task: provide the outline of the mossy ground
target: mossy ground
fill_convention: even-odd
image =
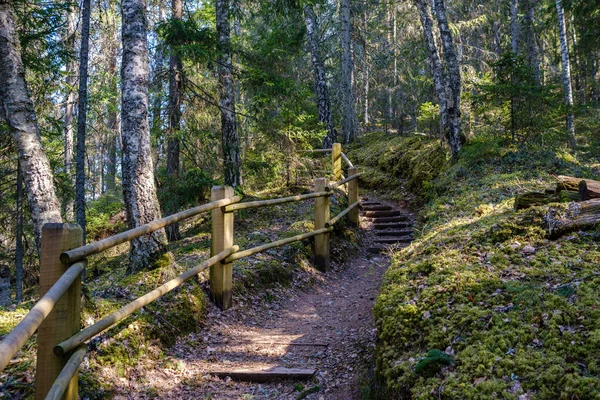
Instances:
[[[424,165],[436,165],[437,171],[426,169],[427,179],[414,181],[422,206],[416,240],[408,247],[394,254],[374,309],[378,332],[376,372],[384,387],[380,392],[382,398],[535,398],[546,399],[597,398],[600,391],[600,302],[599,235],[597,231],[578,232],[553,241],[547,239],[541,225],[541,209],[512,211],[515,193],[552,187],[554,175],[562,174],[593,178],[596,165],[593,159],[561,150],[517,148],[489,140],[474,141],[465,147],[459,161],[454,164],[437,157],[429,164],[425,160],[436,143],[425,139],[387,138],[376,135],[365,139],[372,167],[399,178],[405,173],[419,176]],[[405,159],[404,149],[413,154],[410,159],[420,161],[411,168],[390,169],[382,158]],[[454,363],[425,361],[435,348],[451,357]],[[378,141],[381,157],[377,156]]]
[[[188,333],[202,329],[208,309],[207,294],[209,290],[208,271],[204,271],[197,280],[193,279],[142,309],[92,341],[92,350],[80,373],[80,397],[89,399],[111,397],[111,385],[122,379],[143,379],[143,370],[163,362],[168,348]],[[155,263],[154,268],[131,275],[126,274],[128,245],[123,245],[112,251],[94,257],[90,262],[83,291],[83,325],[87,326],[116,310],[123,305],[155,288],[208,258],[210,254],[210,218],[208,214],[181,226],[185,236],[179,243],[169,245],[169,253]],[[320,278],[320,273],[312,267],[313,255],[312,240],[308,239],[264,252],[235,262],[234,267],[234,299],[242,299],[245,294],[266,293],[266,288],[309,285]],[[234,242],[245,249],[313,230],[314,202],[310,200],[244,211],[235,216]],[[33,391],[35,336],[18,356],[24,360],[7,368],[0,376],[5,381],[0,386],[0,390],[9,393],[17,398],[30,396]],[[338,224],[332,236],[332,257],[340,262],[358,247],[357,231]],[[30,301],[19,306],[16,310],[0,309],[0,336],[8,333],[27,312],[34,302]],[[308,187],[295,187],[261,192],[246,197],[244,201],[267,198],[274,198],[309,192]],[[331,215],[335,216],[346,207],[345,195],[339,192],[331,198]],[[29,297],[36,298],[36,293],[29,293]]]

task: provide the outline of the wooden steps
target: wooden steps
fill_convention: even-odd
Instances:
[[[213,372],[210,374],[222,378],[230,377],[233,380],[242,381],[257,382],[261,383],[287,379],[290,380],[302,380],[311,379],[314,375],[316,371],[315,369],[283,368],[284,367],[275,367],[265,370],[242,370],[220,371]]]
[[[387,211],[365,211],[364,213],[366,217],[371,218],[376,218],[383,217],[381,218],[390,217],[397,217],[401,215],[401,212],[396,210],[389,210]]]
[[[392,207],[376,201],[363,201],[361,203],[361,210],[364,216],[373,222],[373,244],[366,250],[371,254],[381,254],[386,252],[391,248],[404,247],[413,240],[413,224],[409,217],[409,215]]]

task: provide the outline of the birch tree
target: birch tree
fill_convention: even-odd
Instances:
[[[344,143],[349,143],[353,141],[355,137],[356,131],[355,120],[356,122],[354,93],[352,85],[353,65],[351,46],[351,7],[350,0],[341,0],[340,9],[341,31],[341,46],[342,50],[341,65],[341,80],[342,102],[342,131]]]
[[[420,17],[425,39],[426,46],[429,53],[429,59],[432,72],[435,91],[437,96],[440,110],[440,140],[443,145],[444,134],[447,130],[448,119],[447,114],[446,84],[443,67],[441,62],[435,37],[433,31],[433,25],[428,0],[416,0],[417,7],[419,11]]]
[[[567,133],[569,136],[569,143],[571,148],[575,148],[576,144],[575,137],[575,128],[573,110],[573,98],[571,76],[569,56],[569,49],[567,39],[565,23],[564,12],[562,4],[562,0],[556,0],[556,6],[558,18],[558,25],[561,49],[562,67],[562,75],[564,90],[564,100],[567,108],[566,127]]]
[[[217,32],[218,58],[217,62],[218,66],[219,82],[221,121],[221,139],[223,158],[223,168],[225,185],[236,187],[242,184],[240,148],[237,130],[235,107],[235,90],[233,76],[233,69],[231,57],[230,30],[230,0],[216,0],[216,22]]]
[[[146,28],[146,0],[122,0],[122,34],[123,56],[121,73],[122,85],[122,115],[121,132],[123,144],[122,164],[123,190],[128,226],[133,228],[149,222],[160,217],[160,210],[156,194],[150,144],[150,132],[148,118],[148,79],[149,73]],[[135,272],[148,266],[161,252],[167,241],[163,229],[131,241],[130,262],[128,272]]]
[[[325,68],[320,49],[319,33],[317,20],[312,4],[307,4],[304,8],[305,21],[306,25],[307,33],[306,32],[309,47],[311,54],[317,106],[319,121],[325,124],[327,130],[327,134],[322,143],[322,148],[331,148],[336,139],[329,97],[329,90],[326,79]]]
[[[443,0],[435,0],[435,10],[442,43],[444,58],[447,68],[447,85],[448,89],[447,102],[447,107],[448,121],[445,135],[448,141],[453,160],[457,158],[462,146],[463,140],[461,129],[461,114],[460,107],[461,85],[461,79],[458,61],[453,41],[452,34],[450,30],[446,15],[445,5]]]
[[[74,112],[76,100],[76,96],[75,87],[77,78],[76,75],[76,63],[73,59],[69,59],[66,66],[66,92],[64,118],[63,122],[64,128],[64,156],[63,154],[64,169],[69,181],[73,183],[72,174],[74,123]],[[67,27],[64,41],[67,51],[75,52],[75,19],[75,8],[68,10],[67,17]],[[67,192],[63,198],[63,206],[65,219],[71,222],[74,218],[74,204],[71,194]]]
[[[23,63],[21,58],[19,41],[15,28],[15,21],[11,0],[0,0],[0,83],[0,94],[3,110],[2,114],[5,118],[18,152],[18,157],[23,173],[23,177],[34,227],[35,240],[39,252],[41,241],[41,234],[42,226],[47,223],[57,223],[62,221],[59,201],[56,195],[52,172],[49,161],[42,147],[41,140],[34,107],[27,88]]]

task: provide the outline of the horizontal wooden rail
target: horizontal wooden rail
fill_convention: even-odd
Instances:
[[[342,180],[331,184],[330,183],[330,187],[333,188],[340,186],[353,180],[356,179],[361,176],[361,173],[357,173]]]
[[[166,226],[214,209],[238,202],[242,199],[239,195],[228,198],[186,210],[151,222],[93,243],[65,252],[60,255],[60,260],[66,264],[82,259],[90,255],[98,253],[109,248],[113,247],[149,233],[151,233]]]
[[[324,228],[303,234],[297,235],[289,238],[283,239],[263,245],[259,246],[246,250],[234,253],[225,259],[224,263],[229,263],[234,261],[269,249],[305,239],[314,236],[331,231],[333,228]]]
[[[342,152],[341,155],[342,158],[346,163],[348,167],[354,167],[354,166],[345,154],[345,153]]]
[[[52,310],[54,306],[84,269],[86,265],[86,261],[82,261],[72,265],[34,306],[24,318],[4,339],[0,344],[0,371],[4,370],[12,358],[22,347],[33,334]]]
[[[358,201],[357,201],[344,210],[339,214],[335,217],[328,221],[325,225],[328,228],[330,228],[353,209],[358,206],[360,202]]]
[[[70,383],[73,376],[77,373],[79,366],[83,360],[87,352],[87,346],[81,346],[76,350],[74,351],[47,394],[44,400],[61,400]]]
[[[333,149],[331,148],[327,148],[329,149],[317,149],[301,150],[301,152],[322,153],[325,153],[332,152]]]
[[[267,200],[263,200],[248,202],[234,204],[222,207],[222,212],[232,212],[238,210],[252,208],[262,207],[275,205],[315,198],[332,195],[327,191],[322,192],[318,192],[301,195],[293,196],[282,198]]]
[[[54,347],[54,353],[58,356],[62,356],[96,335],[121,321],[142,307],[161,297],[170,291],[181,285],[186,281],[195,276],[200,272],[209,267],[225,259],[225,258],[239,250],[239,246],[234,246],[221,252],[205,261],[199,265],[187,271],[143,296],[129,303],[113,313],[92,325],[82,330],[78,333]]]

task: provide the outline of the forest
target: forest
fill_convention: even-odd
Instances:
[[[600,367],[594,357],[600,345],[597,282],[597,221],[553,236],[547,212],[564,222],[572,204],[584,199],[544,190],[561,176],[588,178],[585,194],[592,193],[600,173],[600,1],[596,0],[95,0],[0,0],[0,336],[7,334],[39,297],[39,272],[43,225],[73,221],[81,227],[86,244],[210,201],[212,186],[232,186],[238,196],[260,199],[310,191],[319,157],[306,152],[340,143],[360,171],[365,193],[410,207],[416,216],[415,242],[386,254],[389,265],[374,307],[377,347],[364,363],[375,372],[361,381],[362,398],[567,398],[593,398],[600,389]],[[209,234],[198,228],[176,223],[133,240],[131,246],[92,260],[84,276],[84,293],[101,293],[120,267],[119,278],[132,283],[159,270],[188,253]],[[31,395],[30,368],[0,370],[0,397],[21,398]],[[88,399],[114,396],[94,372],[115,361],[112,355],[86,369],[84,380]],[[91,320],[123,301],[117,297],[113,304],[85,303]],[[544,199],[521,211],[513,198],[534,192]],[[263,221],[256,221],[256,231],[242,229],[244,242],[262,234]],[[271,277],[278,284],[292,273],[269,266]],[[196,307],[205,319],[206,300],[186,306],[177,295],[177,308]],[[335,241],[351,243],[357,233],[343,231]],[[188,291],[204,298],[201,286]],[[518,338],[531,336],[532,343],[526,346]],[[499,333],[501,322],[507,325],[506,337]],[[253,293],[249,283],[239,293]],[[494,309],[500,320],[484,311]],[[159,338],[165,348],[174,344]]]

